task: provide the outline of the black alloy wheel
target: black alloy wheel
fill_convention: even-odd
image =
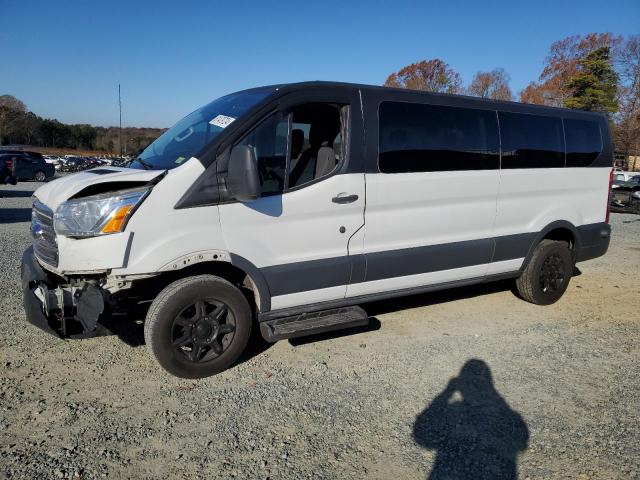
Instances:
[[[171,343],[173,348],[192,362],[205,362],[222,354],[229,346],[233,339],[233,335],[236,329],[234,316],[225,303],[212,299],[202,299],[183,309],[176,317],[173,322]]]
[[[518,295],[523,299],[531,303],[539,305],[551,305],[560,299],[568,287],[574,268],[574,257],[568,242],[548,239],[544,239],[535,248],[532,255],[520,277],[515,282]]]
[[[253,312],[245,295],[237,286],[222,278],[212,275],[198,275],[177,280],[165,287],[152,302],[145,320],[144,335],[146,344],[151,353],[165,370],[174,375],[183,378],[202,378],[222,372],[236,362],[247,346],[251,333],[253,321]]]
[[[554,293],[560,290],[565,280],[565,268],[563,260],[559,254],[553,253],[545,258],[540,269],[539,280],[541,291],[546,294]]]

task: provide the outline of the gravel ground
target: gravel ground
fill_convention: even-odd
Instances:
[[[25,323],[21,302],[18,261],[27,244],[31,194],[37,183],[22,183],[14,187],[1,187],[0,213],[0,478],[296,478],[462,478],[579,479],[640,478],[640,294],[640,217],[614,213],[612,245],[607,256],[578,265],[583,274],[573,279],[565,296],[555,306],[537,307],[516,299],[505,282],[365,305],[372,318],[370,328],[298,342],[282,341],[268,348],[258,343],[239,365],[220,375],[200,381],[185,381],[168,376],[156,365],[142,345],[132,346],[116,336],[76,341],[61,341]]]

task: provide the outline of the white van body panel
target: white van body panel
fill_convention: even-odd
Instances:
[[[205,169],[195,157],[183,165],[168,172],[165,178],[156,185],[129,221],[125,231],[133,233],[133,238],[125,267],[113,269],[114,275],[128,275],[154,273],[176,268],[181,268],[194,261],[213,260],[213,255],[217,255],[216,261],[229,261],[228,253],[221,233],[218,205],[179,209],[174,208],[183,195],[202,173]]]
[[[541,168],[539,169],[501,169],[500,190],[494,236],[501,236],[529,232],[538,232],[554,221],[565,220],[577,227],[605,221],[608,191],[606,189],[610,168]]]
[[[364,224],[365,191],[363,174],[345,174],[332,176],[322,181],[283,194],[264,197],[248,203],[237,202],[220,205],[220,215],[225,241],[230,251],[249,260],[258,268],[347,255],[348,238]],[[358,194],[358,200],[348,204],[334,204],[331,199],[341,194]],[[345,233],[340,232],[340,226],[345,227]]]
[[[496,212],[499,178],[499,170],[373,174],[366,174],[367,193],[363,253],[368,254],[472,240],[492,238]],[[409,288],[434,283],[444,283],[470,277],[481,277],[486,274],[491,254],[490,247],[486,246],[487,263],[479,265],[363,282],[349,285],[347,289],[347,297],[378,293],[383,291]]]
[[[365,252],[384,251],[491,237],[496,210],[499,178],[498,170],[366,174],[367,190]]]

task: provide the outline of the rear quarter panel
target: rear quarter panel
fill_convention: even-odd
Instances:
[[[500,176],[499,198],[495,226],[495,235],[499,236],[527,232],[538,232],[554,221],[563,220],[570,222],[576,227],[605,221],[609,191],[608,187],[610,167],[590,167],[584,168],[528,169],[502,170]]]

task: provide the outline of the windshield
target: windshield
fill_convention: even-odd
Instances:
[[[130,168],[147,169],[169,169],[177,167],[196,154],[237,118],[246,112],[267,96],[272,93],[272,89],[261,89],[231,94],[220,98],[189,114],[164,133],[139,154],[129,166]]]

